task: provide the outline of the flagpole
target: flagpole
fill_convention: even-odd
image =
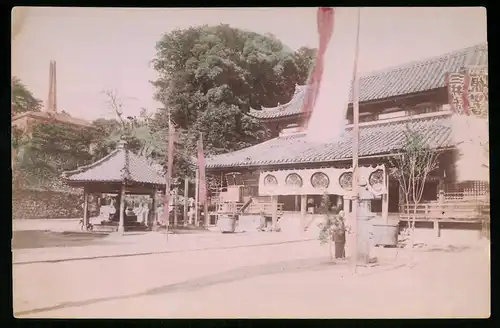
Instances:
[[[200,171],[199,173],[199,169],[197,166],[196,171],[195,190],[195,226],[198,226],[199,214],[199,178]]]
[[[359,174],[358,166],[359,144],[359,86],[358,67],[359,47],[360,25],[360,14],[361,8],[358,8],[358,14],[355,51],[353,75],[353,127],[352,131],[353,135],[352,154],[352,165],[353,169],[352,184],[352,206],[351,223],[353,235],[353,241],[351,242],[352,252],[351,259],[354,273],[355,273],[358,260],[358,256],[357,252],[358,248],[358,225],[357,227],[359,196],[358,188]]]

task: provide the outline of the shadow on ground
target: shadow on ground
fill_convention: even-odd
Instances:
[[[103,244],[107,243],[104,239],[109,235],[101,233],[77,232],[57,232],[42,230],[28,230],[22,231],[13,231],[12,240],[12,249],[31,249],[35,248],[58,247],[83,246]]]
[[[464,245],[460,246],[448,245],[447,246],[443,246],[431,247],[430,248],[425,250],[427,252],[441,252],[454,253],[458,253],[471,249],[471,246]]]
[[[218,273],[188,280],[183,282],[166,285],[147,290],[143,292],[129,295],[98,298],[88,300],[72,302],[66,302],[53,306],[17,312],[16,311],[15,316],[21,316],[73,307],[78,307],[115,300],[129,299],[136,297],[158,295],[179,292],[194,291],[219,284],[223,284],[266,275],[297,272],[322,270],[338,264],[332,262],[326,257],[321,257],[317,258],[311,258],[279,262],[268,264],[253,266],[247,266]]]

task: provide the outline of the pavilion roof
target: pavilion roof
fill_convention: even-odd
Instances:
[[[103,158],[89,165],[81,167],[75,170],[64,172],[65,179],[69,184],[76,183],[107,182],[124,182],[162,186],[166,184],[165,178],[155,170],[145,157],[136,155],[135,153],[127,149],[125,142],[121,141],[116,149]]]
[[[479,66],[488,65],[488,55],[487,44],[480,44],[474,46],[461,49],[456,51],[433,57],[378,71],[369,73],[360,77],[360,102],[366,102],[378,100],[437,89],[445,87],[445,74],[449,72],[458,72],[463,68],[469,66]],[[306,87],[297,85],[294,95],[288,103],[270,108],[263,108],[260,110],[251,109],[248,115],[264,120],[274,119],[300,115]],[[350,103],[352,103],[352,89],[350,95]]]
[[[265,166],[330,162],[350,160],[352,153],[352,126],[346,128],[343,136],[334,140],[326,140],[322,142],[308,140],[305,133],[300,133],[284,135],[253,146],[229,153],[219,155],[207,159],[206,167],[210,169],[223,168],[234,168],[256,166]],[[360,143],[359,156],[385,155],[397,152],[401,147],[405,139],[405,131],[409,128],[422,134],[426,143],[433,148],[444,148],[453,146],[451,131],[450,111],[439,113],[425,114],[411,118],[395,119],[384,121],[377,121],[360,124]]]

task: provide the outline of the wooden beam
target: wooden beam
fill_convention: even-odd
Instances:
[[[389,201],[389,180],[390,176],[387,174],[387,170],[385,176],[385,192],[382,196],[382,217],[385,223],[388,224]]]
[[[147,220],[146,224],[148,227],[152,227],[156,225],[157,219],[157,213],[156,194],[156,190],[154,187],[151,195],[152,199],[152,214],[150,215],[151,219],[147,218]]]
[[[277,228],[278,210],[278,196],[271,196],[272,204],[272,227],[273,231]]]
[[[303,232],[304,232],[306,225],[307,207],[307,195],[301,195],[300,212],[301,213],[300,220],[300,231]]]

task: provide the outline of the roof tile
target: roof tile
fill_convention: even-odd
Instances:
[[[137,183],[160,185],[165,185],[165,180],[148,162],[146,158],[139,156],[127,149],[120,148],[115,150],[103,158],[89,165],[77,169],[77,170],[65,172],[66,180],[70,182],[121,182],[125,180]]]
[[[305,133],[281,136],[251,147],[245,148],[231,153],[223,154],[207,159],[207,168],[228,168],[291,163],[296,164],[318,162],[330,162],[350,159],[352,152],[352,128],[348,127],[342,137],[334,141],[317,142],[308,140]],[[404,133],[407,123],[411,129],[421,132],[427,144],[433,148],[453,146],[449,113],[434,116],[394,121],[360,126],[360,156],[381,155],[397,151],[402,145],[404,141]]]

